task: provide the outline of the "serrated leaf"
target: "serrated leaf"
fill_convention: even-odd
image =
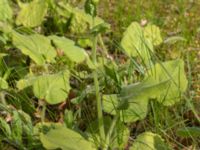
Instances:
[[[33,0],[33,1],[29,3],[19,5],[21,6],[21,9],[17,17],[16,22],[18,25],[22,25],[21,24],[26,27],[35,27],[40,25],[44,19],[45,16],[47,11],[48,5],[45,0]]]
[[[165,145],[163,138],[162,140],[161,136],[150,132],[145,132],[141,134],[136,138],[136,139],[133,144],[130,148],[130,150],[169,150],[169,148],[166,143]]]
[[[69,80],[69,72],[67,71],[63,72],[61,72],[56,74],[48,75],[43,75],[36,78],[38,79],[34,81],[33,86],[33,90],[34,94],[37,98],[46,100],[49,104],[57,104],[61,102],[65,101],[68,95],[68,93],[70,89]]]
[[[176,134],[179,136],[188,138],[193,137],[200,137],[200,128],[198,127],[183,127],[185,128],[181,128],[176,131]]]
[[[46,149],[55,149],[59,148],[63,150],[80,150],[80,148],[86,150],[96,150],[93,147],[92,143],[91,143],[84,138],[78,133],[63,126],[58,126],[53,129],[50,129],[46,134],[42,133],[40,133],[40,139],[43,145]]]
[[[9,0],[0,0],[0,21],[5,21],[13,19],[12,18],[13,13],[8,1]]]
[[[159,27],[155,26],[157,25],[152,25],[151,24],[147,25],[144,29],[144,35],[147,40],[150,40],[151,43],[156,46],[162,43],[163,42],[160,31]]]
[[[54,48],[52,47],[51,42],[48,38],[44,36],[39,34],[27,35],[23,35],[18,33],[14,31],[12,33],[13,44],[19,49],[20,49],[23,54],[27,55],[34,61],[39,65],[42,65],[46,63],[47,62],[54,62],[54,58],[56,57],[56,52]]]

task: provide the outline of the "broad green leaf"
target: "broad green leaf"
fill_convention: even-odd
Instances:
[[[85,11],[78,8],[74,8],[68,4],[63,3],[59,3],[59,6],[57,7],[57,11],[59,15],[68,18],[66,19],[71,19],[70,22],[70,28],[71,32],[79,34],[82,33],[88,32],[89,29],[92,29],[92,27],[100,24],[104,23],[106,24],[108,28],[110,27],[109,24],[105,23],[102,19],[98,17],[95,17],[94,24],[93,23],[93,17],[85,12]]]
[[[156,46],[157,45],[161,44],[163,40],[162,39],[159,27],[158,27],[154,25],[148,24],[150,25],[147,25],[144,29],[144,35],[147,40],[150,40],[151,43]]]
[[[146,80],[149,82],[156,84],[164,83],[166,82],[165,86],[160,87],[159,92],[154,95],[159,102],[167,106],[172,105],[179,101],[180,101],[182,93],[186,91],[187,87],[187,83],[188,83],[186,75],[184,69],[184,64],[183,60],[175,60],[173,61],[169,61],[162,63],[158,63],[147,72],[146,76]]]
[[[47,11],[48,5],[45,0],[33,0],[33,1],[29,3],[21,4],[21,9],[17,17],[16,23],[19,25],[21,25],[21,24],[26,27],[35,27],[40,25],[44,19],[45,16]]]
[[[133,144],[130,148],[130,150],[169,150],[169,148],[166,143],[165,145],[163,138],[162,140],[161,136],[150,132],[145,132],[141,134],[136,138],[136,139]]]
[[[54,48],[52,47],[51,42],[48,38],[42,35],[38,34],[28,35],[23,35],[18,33],[14,31],[12,32],[13,44],[19,49],[20,49],[23,54],[27,55],[34,61],[39,65],[42,65],[46,63],[44,62],[53,62],[55,57],[56,57],[56,52]]]
[[[148,110],[148,98],[146,97],[141,97],[133,98],[133,97],[130,99],[126,99],[123,97],[117,97],[117,95],[113,95],[115,94],[111,95],[104,95],[103,98],[103,107],[104,111],[110,114],[115,115],[118,108],[123,102],[128,103],[128,108],[123,110],[120,110],[120,115],[121,120],[127,123],[130,122],[134,122],[138,120],[141,120],[145,118]],[[137,89],[136,87],[135,89]],[[130,101],[127,101],[128,100]]]
[[[0,89],[7,89],[8,88],[8,84],[4,79],[0,77]]]
[[[81,150],[79,149],[88,150],[95,150],[95,149],[92,144],[92,143],[88,141],[78,133],[63,126],[58,126],[53,129],[50,129],[46,134],[42,133],[40,133],[40,139],[43,145],[46,149],[57,149],[59,148],[63,150]]]
[[[153,43],[151,43],[151,41],[146,39],[144,36],[143,30],[141,26],[136,22],[133,22],[126,30],[123,35],[123,37],[121,41],[121,45],[127,54],[130,56],[136,57],[137,56],[141,58],[144,62],[146,64],[152,63],[151,62],[151,54],[154,50],[153,49]]]
[[[0,0],[0,21],[5,21],[13,19],[12,18],[13,13],[8,1],[9,0]]]
[[[33,85],[33,84],[37,79],[37,77],[27,77],[24,79],[20,79],[19,82],[18,80],[16,85],[19,90],[22,90],[32,85]]]
[[[184,127],[179,129],[178,129],[176,133],[178,136],[189,138],[192,137],[200,137],[200,128],[198,127]]]
[[[122,100],[126,100],[123,102],[133,103],[138,100],[142,101],[141,103],[150,99],[155,99],[164,105],[168,106],[174,104],[180,100],[182,93],[186,91],[187,85],[187,80],[184,69],[184,62],[181,60],[176,60],[174,61],[170,61],[158,64],[154,66],[146,73],[145,78],[142,82],[135,84],[130,85],[123,87],[120,96]]]
[[[51,39],[56,47],[57,48],[63,51],[64,53],[72,62],[79,63],[83,62],[88,56],[86,52],[81,48],[75,45],[75,43],[71,40],[68,39],[64,37],[52,36],[48,37]]]
[[[56,74],[48,75],[42,75],[38,77],[36,81],[34,81],[33,86],[33,90],[34,94],[37,98],[46,100],[49,104],[57,104],[61,102],[65,101],[68,95],[69,89],[70,91],[69,78],[69,72],[67,71],[63,72],[61,72]]]

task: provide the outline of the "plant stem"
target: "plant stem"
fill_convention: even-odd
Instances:
[[[42,111],[41,120],[43,124],[45,121],[46,108],[46,104],[45,101],[42,105]]]
[[[96,68],[93,72],[93,76],[95,88],[96,99],[97,103],[97,108],[98,122],[100,134],[100,137],[102,141],[105,141],[105,137],[104,124],[103,119],[102,106],[100,94],[99,89],[99,84],[97,71]],[[92,60],[95,66],[96,66],[97,62],[96,53],[97,40],[97,36],[93,36],[93,43],[92,56]],[[101,144],[102,146],[102,143]]]
[[[105,150],[107,150],[110,142],[110,139],[116,124],[118,120],[118,115],[116,115],[113,120],[108,132],[106,136],[105,145],[106,145]]]

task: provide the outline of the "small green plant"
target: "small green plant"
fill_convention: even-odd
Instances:
[[[121,41],[119,47],[120,52],[116,56],[108,50],[102,38],[104,34],[108,33],[112,30],[111,26],[98,16],[97,17],[99,0],[86,0],[84,10],[73,7],[68,2],[51,0],[14,1],[10,0],[0,0],[0,41],[2,44],[0,51],[0,147],[10,146],[19,149],[34,149],[91,150],[100,149],[104,150],[117,149],[121,150],[126,149],[135,150],[139,149],[148,150],[164,150],[172,149],[165,138],[160,133],[150,129],[139,131],[132,141],[132,130],[130,126],[138,122],[142,123],[146,119],[150,121],[150,115],[155,115],[153,119],[157,121],[154,106],[157,105],[168,110],[172,106],[180,102],[187,89],[188,83],[185,71],[184,60],[180,58],[174,60],[162,61],[157,57],[156,50],[163,42],[159,27],[150,23],[145,26],[141,26],[138,22],[132,22],[127,28],[121,37]],[[185,129],[179,129],[176,134],[179,136],[190,137],[198,137],[199,128],[187,128]],[[123,64],[120,55],[124,56]],[[158,122],[155,126],[159,126]]]

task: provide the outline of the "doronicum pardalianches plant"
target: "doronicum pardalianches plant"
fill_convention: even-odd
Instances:
[[[18,149],[51,149],[74,150],[93,150],[98,149],[107,150],[111,149],[150,150],[158,150],[171,149],[162,136],[150,131],[146,131],[138,135],[134,141],[131,140],[130,124],[147,118],[150,111],[150,103],[157,103],[165,107],[170,107],[180,101],[186,90],[188,83],[184,69],[184,61],[181,59],[166,61],[161,61],[157,58],[155,48],[163,43],[160,29],[156,25],[150,24],[143,26],[136,22],[132,22],[128,27],[122,36],[120,46],[121,53],[126,56],[125,63],[121,64],[110,56],[101,36],[113,29],[101,18],[97,16],[98,12],[98,0],[86,0],[85,5],[85,10],[73,7],[68,2],[52,0],[35,0],[24,2],[20,0],[14,1],[4,0],[0,0],[0,42],[2,43],[0,55],[0,90],[1,101],[0,106],[1,113],[0,114],[1,147],[9,146]],[[187,135],[187,130],[182,129],[177,133],[180,135]],[[60,114],[56,115],[55,108]],[[195,131],[200,130],[195,128]]]

